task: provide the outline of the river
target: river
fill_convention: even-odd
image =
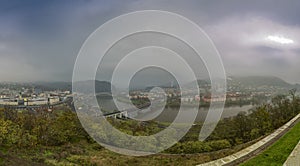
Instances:
[[[245,105],[243,106],[235,106],[225,107],[223,112],[221,118],[225,118],[235,116],[240,112],[246,112],[247,114],[248,110],[249,110],[255,106],[249,105]],[[155,120],[162,122],[172,122],[177,115],[178,111],[178,108],[165,108],[162,112]],[[98,100],[101,107],[107,110],[117,110],[113,100],[112,99],[108,99],[102,98]],[[208,108],[203,107],[201,108],[200,108],[197,114],[195,122],[203,122],[208,112]],[[191,118],[189,114],[190,111],[189,108],[185,108],[183,111],[187,113],[184,113],[184,118]],[[125,108],[129,104],[122,104]]]

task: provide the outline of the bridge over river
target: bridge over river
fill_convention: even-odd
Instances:
[[[118,111],[110,113],[106,113],[105,112],[104,117],[109,118],[115,118],[126,119],[133,116],[137,115],[140,110],[140,109],[144,109],[149,107],[151,104],[152,103],[149,102],[136,106],[136,108],[125,109],[121,111]]]

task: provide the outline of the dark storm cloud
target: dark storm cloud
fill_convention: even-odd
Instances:
[[[259,74],[280,76],[291,82],[300,82],[299,76],[290,72],[291,70],[299,71],[300,62],[299,58],[300,26],[299,14],[300,0],[294,0],[285,1],[279,0],[243,0],[229,0],[225,1],[211,0],[191,0],[187,1],[175,0],[156,0],[152,1],[138,0],[113,1],[107,0],[98,1],[94,0],[63,0],[41,1],[37,0],[19,1],[4,0],[0,2],[0,75],[1,81],[57,80],[71,81],[73,67],[78,51],[85,40],[94,30],[107,21],[121,14],[137,10],[150,9],[166,10],[184,15],[200,25],[214,41],[224,61],[226,71],[230,74],[241,74],[245,73],[253,75]],[[268,35],[277,35],[275,34],[286,35],[295,41],[294,46],[287,46],[269,43],[263,39]]]
[[[2,81],[9,79],[18,81],[41,80],[65,80],[70,81],[73,67],[76,56],[82,44],[89,34],[106,21],[110,16],[113,9],[119,7],[107,1],[98,2],[94,1],[20,1],[19,3],[8,1],[2,1],[0,15],[0,55],[2,64],[12,63],[10,68],[3,68],[3,70],[10,71],[16,70],[24,72],[24,77],[13,72],[9,73],[7,71],[0,76]],[[26,65],[33,70],[29,71],[20,64]]]

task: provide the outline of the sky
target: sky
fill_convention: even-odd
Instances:
[[[227,75],[260,75],[277,76],[291,83],[300,83],[300,9],[300,0],[228,0],[224,1],[216,0],[153,0],[149,1],[145,0],[55,0],[48,1],[32,0],[0,0],[0,81],[19,81],[23,82],[34,81],[71,81],[74,64],[81,46],[90,34],[107,21],[122,14],[140,10],[163,10],[177,13],[195,22],[207,33],[214,43],[221,56]]]

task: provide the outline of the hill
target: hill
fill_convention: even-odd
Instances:
[[[112,83],[110,83],[106,81],[100,81],[96,80],[95,82],[92,80],[86,80],[88,81],[83,81],[75,82],[76,87],[78,87],[83,88],[79,91],[86,93],[91,93],[94,91],[88,87],[92,87],[93,83],[95,83],[95,92],[98,93],[105,92],[112,93],[110,92],[116,88],[110,84]]]
[[[292,88],[293,86],[293,85],[288,83],[280,78],[272,76],[254,76],[240,77],[232,76],[234,77],[229,77],[227,81],[228,84],[238,84],[246,86],[252,86],[256,87],[261,86],[276,86],[281,87]]]

